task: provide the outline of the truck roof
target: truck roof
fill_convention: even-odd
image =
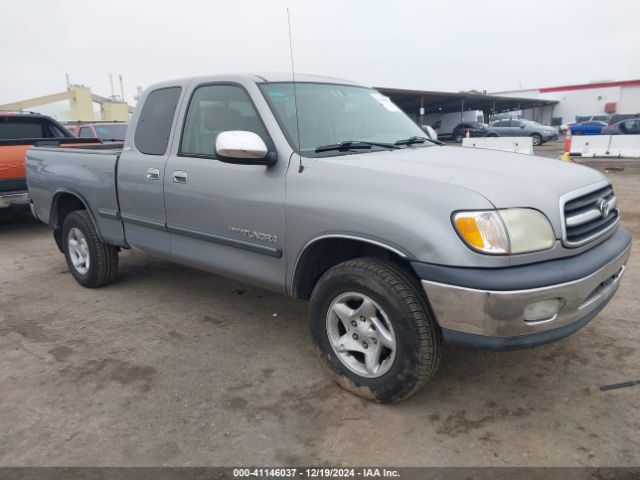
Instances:
[[[185,86],[193,81],[198,83],[223,81],[230,82],[244,82],[248,81],[256,83],[283,82],[292,82],[292,72],[257,72],[255,73],[246,73],[219,75],[189,77],[162,82],[151,85],[148,89],[155,89],[163,87],[176,86]],[[336,84],[368,87],[369,86],[350,80],[319,75],[301,74],[296,73],[295,78],[296,82],[332,83]]]

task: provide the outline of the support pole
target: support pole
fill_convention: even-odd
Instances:
[[[119,75],[119,79],[121,95],[120,101],[125,102],[124,89],[123,82],[123,78],[121,74]]]

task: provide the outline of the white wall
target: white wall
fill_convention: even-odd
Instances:
[[[618,113],[640,113],[640,86],[630,86],[628,87],[622,87],[620,97],[618,108]]]
[[[563,123],[575,121],[575,117],[579,115],[585,115],[602,114],[606,113],[604,109],[606,103],[613,102],[619,103],[621,87],[607,87],[600,88],[551,92],[542,92],[539,97],[543,99],[554,100],[559,102],[554,109],[553,117],[562,117]]]
[[[539,98],[547,100],[554,100],[559,102],[553,109],[552,117],[562,117],[563,123],[575,121],[575,116],[602,114],[606,113],[604,109],[606,103],[613,102],[617,103],[617,113],[635,113],[640,112],[640,86],[616,86],[614,87],[592,88],[588,89],[542,92],[538,90],[526,90],[514,92],[497,93],[496,95],[511,97],[532,98]],[[542,115],[547,118],[548,112],[539,111],[535,115]],[[532,118],[533,113],[527,113],[524,117]],[[540,123],[549,123],[545,121]]]

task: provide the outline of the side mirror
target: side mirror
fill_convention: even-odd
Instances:
[[[219,160],[227,163],[251,165],[272,165],[276,160],[276,156],[275,152],[269,152],[265,143],[261,137],[254,132],[237,130],[221,132],[216,138],[215,149],[216,154]]]

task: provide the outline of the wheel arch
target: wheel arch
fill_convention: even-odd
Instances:
[[[54,233],[54,238],[59,249],[63,252],[61,237],[62,227],[67,216],[74,211],[83,210],[87,211],[96,229],[99,239],[103,241],[98,225],[94,216],[85,199],[79,193],[66,189],[59,189],[54,195],[51,202],[50,223]]]
[[[412,271],[409,262],[411,255],[403,249],[378,240],[355,235],[343,234],[329,234],[315,238],[307,243],[301,250],[294,265],[290,289],[291,293],[295,298],[306,299],[310,298],[313,289],[319,278],[328,270],[335,265],[358,257],[372,257],[388,259]]]

